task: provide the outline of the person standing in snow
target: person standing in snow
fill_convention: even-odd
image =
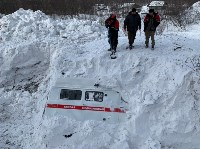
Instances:
[[[135,8],[134,7],[130,13],[129,11],[129,13],[126,17],[124,21],[124,31],[128,31],[129,48],[131,50],[133,48],[133,44],[136,36],[136,33],[138,29],[141,30],[141,18],[139,14],[137,13]]]
[[[154,9],[150,9],[148,14],[145,16],[144,21],[144,30],[146,39],[145,44],[147,49],[149,45],[149,39],[151,36],[152,44],[152,49],[154,49],[155,43],[155,39],[154,37],[157,26],[160,24],[160,17],[157,12],[156,14],[154,11]]]
[[[107,20],[106,18],[105,25],[107,29],[108,27],[108,39],[109,37],[108,41],[110,45],[110,49],[107,50],[111,51],[114,50],[112,51],[116,52],[116,50],[118,43],[118,37],[119,25],[119,21],[117,19],[115,14],[111,14],[109,18]]]

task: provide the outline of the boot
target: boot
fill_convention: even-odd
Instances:
[[[129,46],[130,51],[133,47],[132,45],[129,45]]]
[[[145,45],[147,46],[144,47],[148,48],[149,46],[149,42],[145,41]]]

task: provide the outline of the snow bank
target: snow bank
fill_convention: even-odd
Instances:
[[[185,12],[182,16],[182,18],[183,24],[187,27],[185,28],[188,32],[189,31],[189,33],[187,32],[188,33],[184,33],[188,35],[187,36],[193,39],[199,39],[200,33],[200,27],[199,29],[200,21],[200,1],[195,3],[194,3],[192,7],[191,7],[187,10]]]
[[[96,37],[101,36],[100,32],[102,32],[101,26],[99,25],[97,21],[77,20],[78,19],[58,20],[54,20],[40,11],[36,11],[34,12],[31,10],[27,10],[20,9],[14,13],[9,15],[4,16],[1,20],[1,25],[2,27],[0,31],[0,35],[3,40],[3,41],[16,40],[22,40],[20,39],[27,40],[31,39],[33,40],[40,39],[48,37],[60,36],[64,36],[67,38],[73,38],[74,40],[78,40],[80,35],[82,35],[79,33],[90,34]]]
[[[34,78],[40,76],[37,80],[41,80],[42,78],[41,74],[45,73],[49,67],[50,63],[50,57],[57,49],[60,42],[63,47],[62,42],[67,42],[67,44],[71,44],[74,41],[84,42],[90,39],[95,37],[97,39],[101,37],[102,28],[97,22],[87,21],[79,21],[75,19],[70,20],[54,20],[40,11],[36,11],[26,10],[20,9],[14,13],[9,15],[4,16],[1,20],[1,29],[0,31],[1,43],[0,56],[0,69],[5,71],[1,71],[1,77],[0,81],[2,86],[15,86],[15,84],[19,85],[25,77],[29,81]],[[38,67],[42,67],[41,68],[38,73]],[[32,81],[37,85],[36,81]],[[21,84],[20,86],[17,88],[21,88]],[[64,36],[65,39],[61,38]]]
[[[156,35],[156,49],[153,51],[144,48],[144,34],[138,35],[135,44],[134,51],[125,50],[127,45],[127,37],[119,37],[118,56],[116,60],[111,60],[107,49],[109,48],[106,36],[106,29],[99,25],[97,21],[92,21],[72,19],[62,20],[54,20],[48,16],[39,11],[34,12],[30,10],[26,11],[22,9],[14,13],[3,17],[0,21],[2,25],[0,32],[2,39],[0,43],[0,126],[0,148],[29,148],[33,149],[42,148],[68,148],[72,149],[83,148],[109,148],[113,149],[118,148],[129,149],[197,149],[200,145],[199,141],[200,135],[200,94],[199,63],[200,55],[198,38],[190,38],[196,33],[191,31],[181,32],[166,32],[161,36]],[[51,87],[52,82],[61,77],[71,77],[100,79],[101,84],[107,86],[120,88],[124,99],[129,100],[129,108],[127,121],[119,124],[108,124],[104,122],[90,121],[81,122],[65,117],[59,117],[46,118],[43,113],[47,95]]]
[[[44,109],[45,100],[44,99],[49,90],[49,78],[56,73],[52,67],[54,60],[56,60],[60,50],[71,45],[75,46],[79,44],[95,38],[97,39],[105,37],[104,31],[107,31],[97,23],[99,21],[93,21],[72,19],[62,20],[54,20],[40,11],[34,11],[21,9],[10,15],[3,16],[0,21],[1,22],[0,35],[1,38],[0,43],[0,82],[1,94],[0,98],[1,104],[0,103],[1,115],[1,136],[0,147],[3,148],[27,148],[27,144],[30,140],[27,138],[32,138],[37,126],[41,123],[42,114]],[[17,132],[13,131],[17,129]]]
[[[186,11],[183,15],[183,20],[184,24],[188,25],[189,24],[195,24],[200,23],[200,1],[195,3],[187,10]]]

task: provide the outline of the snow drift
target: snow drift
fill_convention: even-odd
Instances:
[[[190,24],[196,24],[200,22],[200,2],[196,2],[195,4],[183,13],[182,18],[182,20],[185,25]]]
[[[199,38],[190,38],[199,36],[192,30],[181,32],[164,32],[163,35],[156,36],[156,49],[153,51],[144,48],[144,33],[140,37],[139,33],[135,42],[135,48],[131,51],[125,50],[127,43],[127,37],[121,36],[119,40],[117,60],[110,60],[107,48],[109,48],[106,37],[106,30],[96,21],[79,20],[75,19],[59,20],[54,20],[48,16],[39,11],[24,10],[20,10],[12,14],[5,16],[0,20],[1,24],[0,37],[1,35],[0,50],[0,109],[1,113],[0,124],[0,148],[7,148],[95,148],[151,149],[198,149],[200,145],[199,139],[200,137],[200,98],[199,59],[200,54],[199,47]],[[43,111],[48,93],[54,81],[61,77],[92,78],[98,80],[102,85],[120,88],[124,99],[129,100],[129,110],[126,122],[118,124],[108,124],[104,122],[92,121],[81,122],[65,117],[55,117],[49,118],[43,117]],[[199,31],[199,27],[194,29]]]

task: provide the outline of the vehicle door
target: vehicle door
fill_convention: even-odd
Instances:
[[[82,117],[80,113],[80,112],[82,105],[83,107],[82,98],[84,94],[82,90],[78,89],[57,88],[56,88],[52,88],[52,89],[48,97],[45,112],[47,115],[61,115],[66,116],[80,120],[82,120]]]

